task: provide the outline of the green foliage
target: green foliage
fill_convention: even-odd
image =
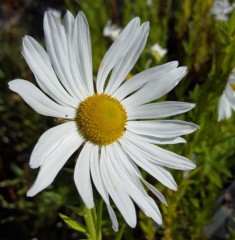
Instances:
[[[76,231],[80,231],[79,232],[87,234],[87,232],[86,227],[77,221],[72,219],[69,217],[63,214],[59,214],[59,215],[64,222],[70,227],[74,230]]]

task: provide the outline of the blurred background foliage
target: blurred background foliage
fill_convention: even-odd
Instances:
[[[151,28],[149,37],[145,48],[139,60],[130,74],[134,74],[147,68],[173,60],[178,60],[180,64],[188,67],[188,74],[175,89],[163,98],[169,100],[192,102],[196,103],[196,108],[189,113],[176,117],[179,119],[194,122],[200,126],[199,130],[187,137],[187,143],[165,147],[177,153],[188,157],[196,162],[197,168],[190,172],[171,171],[179,186],[178,191],[174,192],[162,186],[149,176],[143,173],[148,180],[157,186],[165,196],[168,203],[168,208],[159,203],[163,217],[163,226],[158,226],[141,212],[138,213],[138,223],[136,228],[132,229],[126,226],[122,217],[118,214],[121,228],[118,234],[114,233],[105,208],[103,214],[102,231],[103,239],[161,239],[165,240],[206,239],[205,226],[211,223],[211,218],[219,207],[217,199],[223,197],[226,189],[234,179],[235,153],[235,115],[228,121],[217,122],[217,111],[218,101],[225,87],[228,77],[235,65],[235,13],[232,13],[228,21],[217,21],[209,14],[214,0],[117,0],[70,0],[50,1],[28,0],[2,0],[0,7],[0,189],[0,240],[51,239],[84,239],[83,209],[79,208],[81,201],[74,185],[71,169],[75,166],[73,156],[51,186],[33,198],[27,198],[26,193],[36,176],[38,170],[30,170],[28,165],[31,152],[40,135],[49,127],[57,124],[55,120],[41,116],[28,107],[19,96],[8,90],[7,82],[13,79],[20,78],[35,82],[33,75],[21,55],[21,40],[24,35],[31,35],[44,45],[42,18],[44,11],[51,7],[63,13],[68,9],[75,15],[79,10],[84,11],[90,25],[92,41],[94,74],[96,74],[102,57],[112,42],[109,38],[103,36],[103,30],[108,19],[122,28],[135,16],[139,16],[142,22],[149,21]],[[151,48],[156,42],[168,51],[164,57],[158,58],[152,53]],[[230,229],[226,239],[234,239],[234,231]]]

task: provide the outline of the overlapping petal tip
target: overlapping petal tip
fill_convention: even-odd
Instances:
[[[96,84],[97,92],[100,93],[104,92],[104,84],[107,78],[107,77],[114,67],[119,68],[121,63],[120,62],[127,56],[127,52],[133,47],[133,44],[137,38],[141,36],[140,34],[148,35],[148,31],[144,31],[141,33],[139,33],[139,29],[142,28],[146,28],[146,24],[143,24],[145,25],[141,27],[139,18],[134,18],[123,30],[118,37],[111,46],[104,56],[104,58],[102,59],[100,67],[97,76]]]
[[[71,13],[71,12],[67,10],[62,20],[62,25],[64,26],[66,34],[67,34],[67,38],[69,38],[72,33],[73,28],[74,24],[75,17],[74,19],[74,17]]]
[[[76,67],[74,60],[78,61],[77,60],[76,52],[74,50],[75,44],[75,40],[70,36],[66,36],[66,30],[62,23],[57,19],[50,12],[46,12],[44,16],[44,32],[46,43],[46,47],[54,70],[60,81],[64,87],[75,99],[82,100],[88,96],[88,90],[82,84],[82,80],[83,80],[80,68]],[[71,25],[66,27],[70,28],[75,25],[71,21]],[[70,32],[74,34],[75,27],[74,27],[72,32]],[[88,41],[88,39],[84,39],[84,41]],[[87,64],[87,62],[83,63]],[[84,66],[87,68],[88,66]],[[86,44],[89,45],[89,43]]]
[[[75,51],[77,63],[79,69],[81,73],[82,80],[89,95],[92,95],[94,92],[93,80],[92,67],[92,56],[91,47],[90,32],[88,23],[86,18],[83,12],[79,12],[76,17],[75,19],[74,28],[74,44],[76,51]]]
[[[142,24],[136,32],[135,35],[134,40],[130,46],[123,59],[119,61],[119,63],[113,69],[105,91],[107,93],[111,95],[113,94],[125,79],[128,74],[131,70],[137,61],[146,43],[149,32],[149,23],[147,22]]]
[[[60,21],[61,19],[61,11],[58,10],[53,8],[48,8],[47,11],[48,12],[53,15]]]

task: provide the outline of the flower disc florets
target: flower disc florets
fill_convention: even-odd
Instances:
[[[109,95],[105,94],[95,94],[87,98],[80,104],[77,110],[76,116],[77,124],[79,131],[85,139],[98,145],[107,145],[113,143],[121,137],[125,131],[125,127],[127,120],[127,115],[125,110],[121,103],[115,98]]]

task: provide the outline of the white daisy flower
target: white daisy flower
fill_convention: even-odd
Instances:
[[[214,18],[218,20],[227,21],[228,19],[229,14],[232,12],[235,6],[235,4],[231,4],[226,0],[214,0],[214,1],[213,5],[211,9],[211,13],[214,17]]]
[[[158,43],[156,43],[151,47],[151,51],[152,53],[157,55],[159,59],[159,60],[164,57],[167,53],[167,49],[162,48]]]
[[[228,119],[230,118],[232,114],[232,110],[234,110],[235,112],[235,70],[233,70],[228,79],[228,81],[221,97],[219,101],[218,110],[218,121],[220,121],[224,119]]]
[[[104,56],[99,69],[95,84],[93,80],[91,44],[88,23],[83,13],[79,12],[75,19],[68,11],[61,22],[50,12],[46,12],[44,19],[44,29],[47,51],[36,41],[31,37],[27,36],[23,37],[23,55],[32,71],[41,90],[28,81],[20,79],[9,82],[9,88],[19,94],[37,112],[43,115],[66,120],[61,125],[51,128],[41,136],[32,153],[30,160],[31,168],[40,168],[36,181],[28,192],[27,196],[33,196],[41,191],[51,184],[60,170],[75,151],[81,148],[74,171],[74,180],[79,194],[88,208],[93,208],[94,204],[91,179],[107,206],[113,225],[113,229],[117,231],[118,223],[109,198],[114,202],[128,224],[134,228],[136,224],[136,211],[133,201],[137,204],[144,213],[161,225],[162,218],[156,202],[146,192],[143,184],[147,186],[162,202],[166,204],[165,198],[156,188],[142,178],[138,165],[170,189],[177,190],[177,185],[172,176],[165,167],[183,170],[195,169],[195,164],[186,158],[164,149],[154,144],[173,144],[186,142],[179,136],[194,132],[198,127],[194,124],[178,120],[156,120],[186,112],[193,108],[194,104],[173,101],[150,103],[173,89],[185,75],[187,71],[186,67],[178,67],[178,62],[172,62],[146,70],[125,81],[126,77],[136,62],[145,45],[149,31],[149,23],[140,24],[139,18],[134,18],[121,33]]]
[[[153,2],[153,0],[146,0],[146,5],[150,7],[152,6]]]
[[[103,30],[103,36],[110,38],[112,41],[116,40],[122,30],[122,29],[115,24],[112,24],[111,20],[108,20]]]

